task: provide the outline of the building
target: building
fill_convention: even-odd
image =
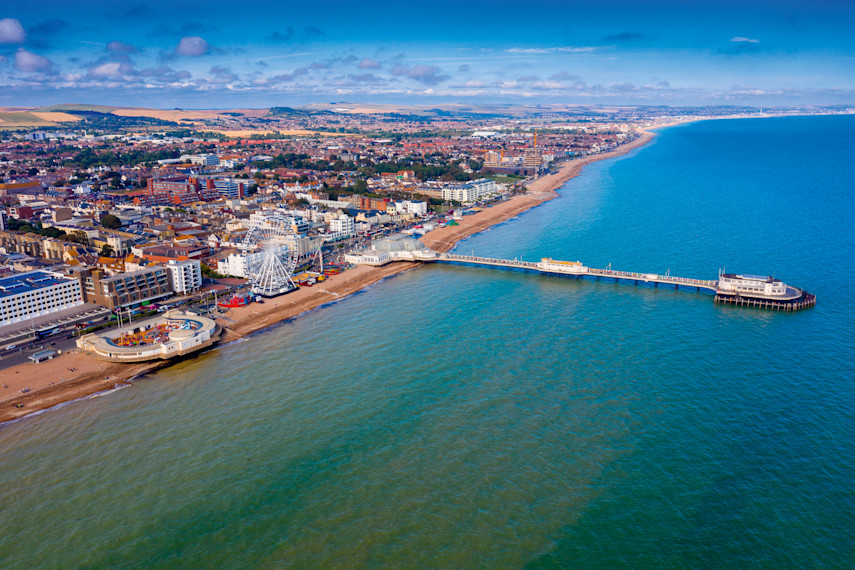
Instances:
[[[17,219],[22,220],[28,220],[33,218],[34,214],[33,208],[29,206],[16,205],[14,206],[10,206],[8,210],[10,216]]]
[[[70,220],[73,216],[73,209],[66,207],[56,207],[51,212],[51,218],[53,222],[61,222]]]
[[[463,203],[469,203],[476,202],[498,193],[499,187],[495,181],[485,178],[461,184],[457,184],[449,186],[443,189],[441,197],[445,200],[451,200]]]
[[[229,255],[224,259],[218,260],[217,265],[217,272],[223,275],[242,278],[248,278],[249,274],[248,265],[251,260],[250,257],[257,256],[261,254],[249,254],[243,253],[234,253]]]
[[[267,227],[276,228],[280,228],[287,233],[303,234],[308,232],[310,227],[308,222],[302,216],[287,214],[283,214],[269,210],[255,212],[251,214],[247,223],[247,228],[263,228]]]
[[[340,216],[333,218],[330,222],[330,231],[336,238],[341,239],[353,236],[355,233],[355,219],[345,214],[341,214]]]
[[[104,332],[85,335],[76,341],[77,346],[100,360],[126,363],[165,360],[192,353],[212,345],[220,338],[223,328],[212,319],[186,312],[171,310],[161,316],[133,323],[130,329],[111,329]]]
[[[543,160],[540,149],[534,148],[530,148],[532,149],[527,149],[523,158],[523,166],[527,168],[531,168],[538,169],[542,166]]]
[[[220,195],[227,199],[241,199],[245,197],[245,187],[244,182],[236,179],[228,178],[217,178],[212,180],[214,187]]]
[[[740,295],[748,297],[772,298],[786,296],[788,292],[788,286],[780,280],[767,276],[743,275],[721,273],[719,277],[718,282],[718,293]]]
[[[80,283],[77,279],[67,277],[58,273],[43,271],[34,271],[0,278],[0,326],[22,322],[42,316],[84,304]]]
[[[190,260],[182,261],[170,260],[166,266],[171,278],[172,291],[177,294],[186,294],[200,289],[202,284],[201,263],[197,260]]]
[[[377,266],[381,266],[391,262],[392,258],[389,252],[383,251],[376,251],[371,250],[359,253],[351,253],[345,254],[344,258],[347,263]]]
[[[178,245],[158,244],[153,245],[137,246],[131,247],[131,252],[149,261],[156,263],[167,263],[171,260],[182,261],[189,259],[195,259],[200,260],[205,257],[209,252],[207,245],[197,244]]]
[[[381,266],[394,261],[410,261],[414,262],[435,261],[438,254],[419,241],[403,234],[397,234],[383,239],[374,241],[370,250],[345,254],[345,259],[348,263],[377,266]]]
[[[166,204],[177,204],[201,201],[212,201],[221,197],[214,185],[214,180],[210,179],[202,181],[195,177],[186,178],[182,177],[171,177],[173,178],[148,179],[145,199],[141,199],[140,203],[145,205]]]
[[[42,189],[42,184],[38,181],[15,181],[13,182],[4,182],[0,183],[0,196],[6,196],[13,195],[22,190],[39,191]]]
[[[181,158],[186,158],[190,163],[203,166],[216,166],[220,164],[220,158],[215,154],[201,154],[199,155],[194,155],[184,156]]]
[[[427,215],[428,207],[426,202],[416,201],[403,201],[401,202],[396,202],[397,213],[401,214],[405,213],[414,215],[420,217]]]
[[[355,208],[361,210],[377,210],[386,212],[387,204],[390,200],[389,198],[375,198],[358,195],[352,195],[346,199]]]
[[[0,249],[7,253],[18,253],[37,258],[42,258],[54,261],[62,261],[66,247],[72,243],[52,238],[48,238],[34,234],[26,234],[10,231],[0,231]]]
[[[79,269],[74,271],[80,283],[86,302],[94,303],[113,310],[118,308],[135,307],[147,302],[168,297],[173,294],[169,272],[162,266],[154,266],[109,277],[102,269],[94,268]]]

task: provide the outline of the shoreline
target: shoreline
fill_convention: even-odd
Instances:
[[[111,390],[121,385],[130,385],[134,379],[172,365],[170,360],[134,364],[106,363],[75,349],[41,364],[23,364],[0,371],[0,420],[0,426],[61,404]],[[327,304],[343,299],[380,281],[418,267],[423,264],[404,262],[396,262],[380,267],[360,266],[329,278],[313,287],[305,287],[287,295],[265,300],[264,304],[230,309],[216,321],[223,326],[223,334],[213,349],[296,318]],[[557,190],[580,173],[585,165],[619,156],[646,145],[655,138],[656,133],[642,129],[638,138],[609,152],[567,161],[555,173],[533,180],[526,185],[527,191],[458,221],[459,225],[435,229],[420,238],[427,246],[441,252],[448,252],[461,240],[509,220],[530,209],[558,196]],[[26,394],[20,391],[25,388],[31,389]],[[658,129],[668,125],[653,127]]]

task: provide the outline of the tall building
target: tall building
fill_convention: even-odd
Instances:
[[[333,218],[330,222],[330,232],[340,238],[349,237],[355,235],[355,222],[353,218],[344,214],[342,214],[336,218]]]
[[[220,195],[227,199],[240,199],[245,197],[245,189],[244,182],[230,178],[217,178],[209,180],[209,182],[213,182],[214,187]]]
[[[188,260],[184,261],[170,260],[166,266],[171,278],[172,291],[177,294],[184,294],[199,290],[202,284],[201,263],[197,260]]]
[[[6,277],[0,280],[0,326],[28,321],[32,318],[46,315],[84,304],[80,283],[77,279],[71,278],[58,273],[43,271],[33,271]]]

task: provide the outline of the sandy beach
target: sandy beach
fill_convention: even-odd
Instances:
[[[164,361],[134,364],[116,364],[103,362],[76,349],[41,364],[23,364],[0,371],[0,423],[16,419],[40,410],[106,390],[169,365]],[[324,282],[257,304],[231,309],[217,320],[225,329],[219,344],[226,343],[296,317],[327,303],[334,302],[381,280],[419,266],[412,263],[399,262],[380,267],[360,266],[329,278]],[[538,178],[527,185],[527,191],[459,221],[459,225],[435,229],[421,238],[426,245],[440,252],[449,251],[460,240],[508,220],[533,207],[557,196],[557,190],[568,180],[578,175],[585,165],[624,154],[649,142],[655,134],[643,131],[639,138],[610,152],[568,161],[554,174]]]

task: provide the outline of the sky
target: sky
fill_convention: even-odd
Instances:
[[[205,1],[38,0],[0,3],[0,106],[39,106],[60,103],[76,103],[192,109],[285,106],[338,102],[429,104],[434,103],[709,105],[855,105],[855,1],[732,0],[448,1],[405,2],[353,0]]]

